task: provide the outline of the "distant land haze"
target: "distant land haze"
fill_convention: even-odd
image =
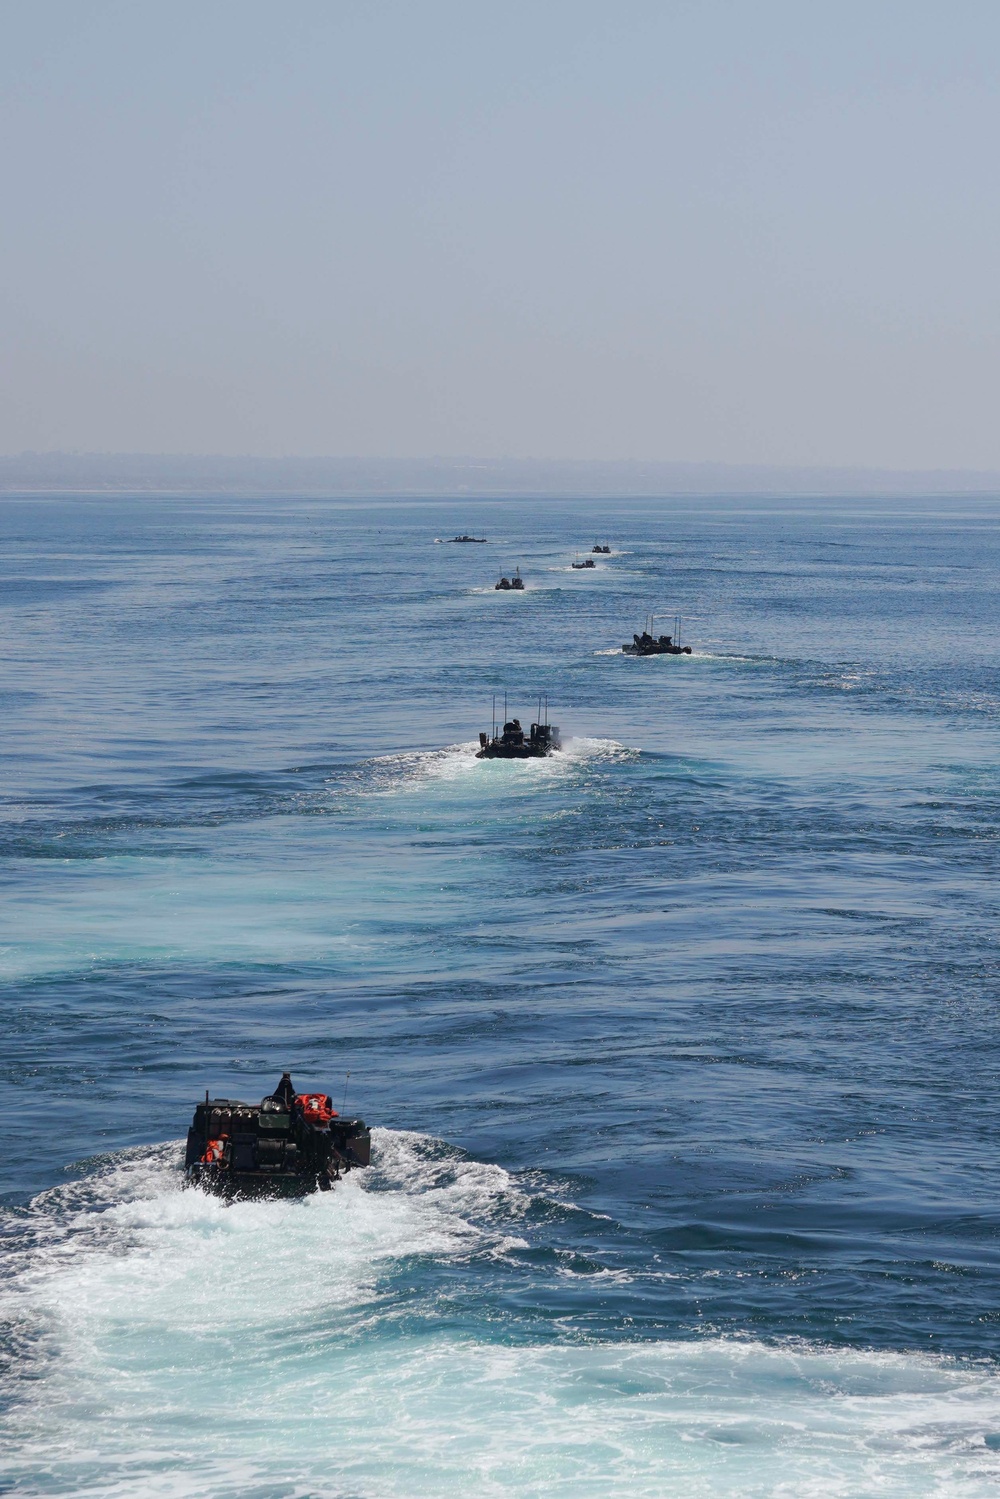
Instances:
[[[300,495],[405,497],[510,496],[626,498],[630,496],[738,495],[811,496],[958,496],[966,494],[1000,494],[1000,473],[970,470],[899,470],[853,467],[794,467],[652,460],[594,460],[437,458],[307,457],[266,458],[253,456],[31,452],[0,456],[0,494],[137,493]]]

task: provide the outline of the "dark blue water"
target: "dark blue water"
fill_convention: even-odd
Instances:
[[[997,1199],[1000,502],[797,505],[735,502],[376,504],[98,499],[5,501],[1,507],[4,1257],[6,1486],[15,1493],[290,1499],[465,1495],[986,1495],[1000,1480],[999,1272]],[[202,1090],[258,1099],[288,1066],[301,1086],[327,1087],[378,1127],[374,1170],[306,1204],[219,1204],[181,1188],[177,1145]],[[502,692],[526,722],[542,690],[567,742],[564,755],[535,765],[476,762],[472,744]],[[682,618],[692,657],[632,660],[618,650],[651,610]],[[584,573],[569,564],[606,535],[615,553]],[[525,594],[495,593],[495,576],[521,564]],[[486,548],[436,543],[465,529],[489,536]]]

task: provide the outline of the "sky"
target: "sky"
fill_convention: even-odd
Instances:
[[[491,0],[0,0],[0,451],[519,457],[1000,469],[1000,7],[995,0]]]

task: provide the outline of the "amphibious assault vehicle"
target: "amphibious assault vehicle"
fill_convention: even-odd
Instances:
[[[370,1165],[371,1136],[362,1119],[342,1119],[333,1108],[330,1096],[324,1093],[296,1093],[287,1071],[274,1092],[255,1105],[236,1100],[208,1097],[196,1106],[193,1122],[187,1136],[186,1173],[188,1183],[229,1198],[302,1196],[317,1190],[326,1191],[349,1170]]]
[[[496,591],[524,591],[524,583],[520,575],[518,567],[510,578],[503,574],[494,586]]]
[[[692,647],[680,645],[680,630],[681,622],[679,614],[674,616],[674,633],[657,636],[653,633],[655,618],[652,614],[646,618],[646,627],[641,634],[634,634],[632,642],[622,645],[623,653],[639,656],[646,656],[658,654],[669,654],[673,655],[692,654]]]
[[[562,748],[559,728],[548,723],[548,705],[545,699],[545,720],[542,721],[542,697],[539,698],[538,721],[531,723],[529,733],[525,733],[518,718],[507,719],[506,694],[504,700],[504,719],[502,731],[498,733],[495,698],[493,709],[493,720],[491,733],[479,732],[480,747],[475,758],[487,758],[524,759],[545,757]]]
[[[632,643],[623,644],[622,649],[624,653],[642,656],[657,654],[692,654],[692,647],[674,644],[671,634],[655,637],[644,631],[642,635],[634,634]]]

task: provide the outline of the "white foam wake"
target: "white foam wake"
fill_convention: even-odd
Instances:
[[[333,1192],[291,1201],[247,1201],[229,1205],[203,1192],[184,1189],[180,1143],[125,1153],[92,1178],[42,1194],[32,1205],[33,1251],[0,1309],[29,1305],[50,1309],[62,1326],[86,1326],[99,1306],[101,1317],[141,1315],[147,1323],[175,1327],[189,1315],[192,1327],[254,1324],[270,1303],[268,1293],[278,1278],[284,1289],[275,1309],[279,1317],[366,1298],[384,1262],[419,1255],[448,1256],[508,1247],[511,1235],[490,1228],[501,1202],[504,1222],[515,1220],[527,1200],[502,1168],[468,1160],[421,1134],[374,1129],[374,1162],[369,1174],[352,1173]],[[220,1274],[228,1287],[224,1299],[216,1294]]]
[[[31,1374],[7,1424],[6,1473],[17,1493],[186,1499],[432,1499],[477,1494],[489,1499],[664,1499],[756,1499],[857,1499],[867,1495],[975,1499],[997,1493],[1000,1378],[993,1369],[928,1357],[730,1341],[599,1342],[559,1335],[558,1324],[500,1321],[478,1263],[511,1254],[529,1198],[502,1169],[467,1160],[427,1137],[376,1131],[377,1165],[331,1194],[296,1203],[223,1204],[180,1187],[176,1146],[128,1156],[96,1176],[44,1196],[34,1204],[35,1250],[3,1299]]]
[[[402,752],[367,761],[364,768],[367,776],[365,788],[368,794],[403,793],[425,789],[437,784],[460,783],[478,791],[494,787],[516,789],[571,774],[588,762],[619,759],[634,752],[613,739],[567,735],[563,740],[562,750],[542,759],[511,761],[477,759],[478,741],[473,740],[430,751]]]

